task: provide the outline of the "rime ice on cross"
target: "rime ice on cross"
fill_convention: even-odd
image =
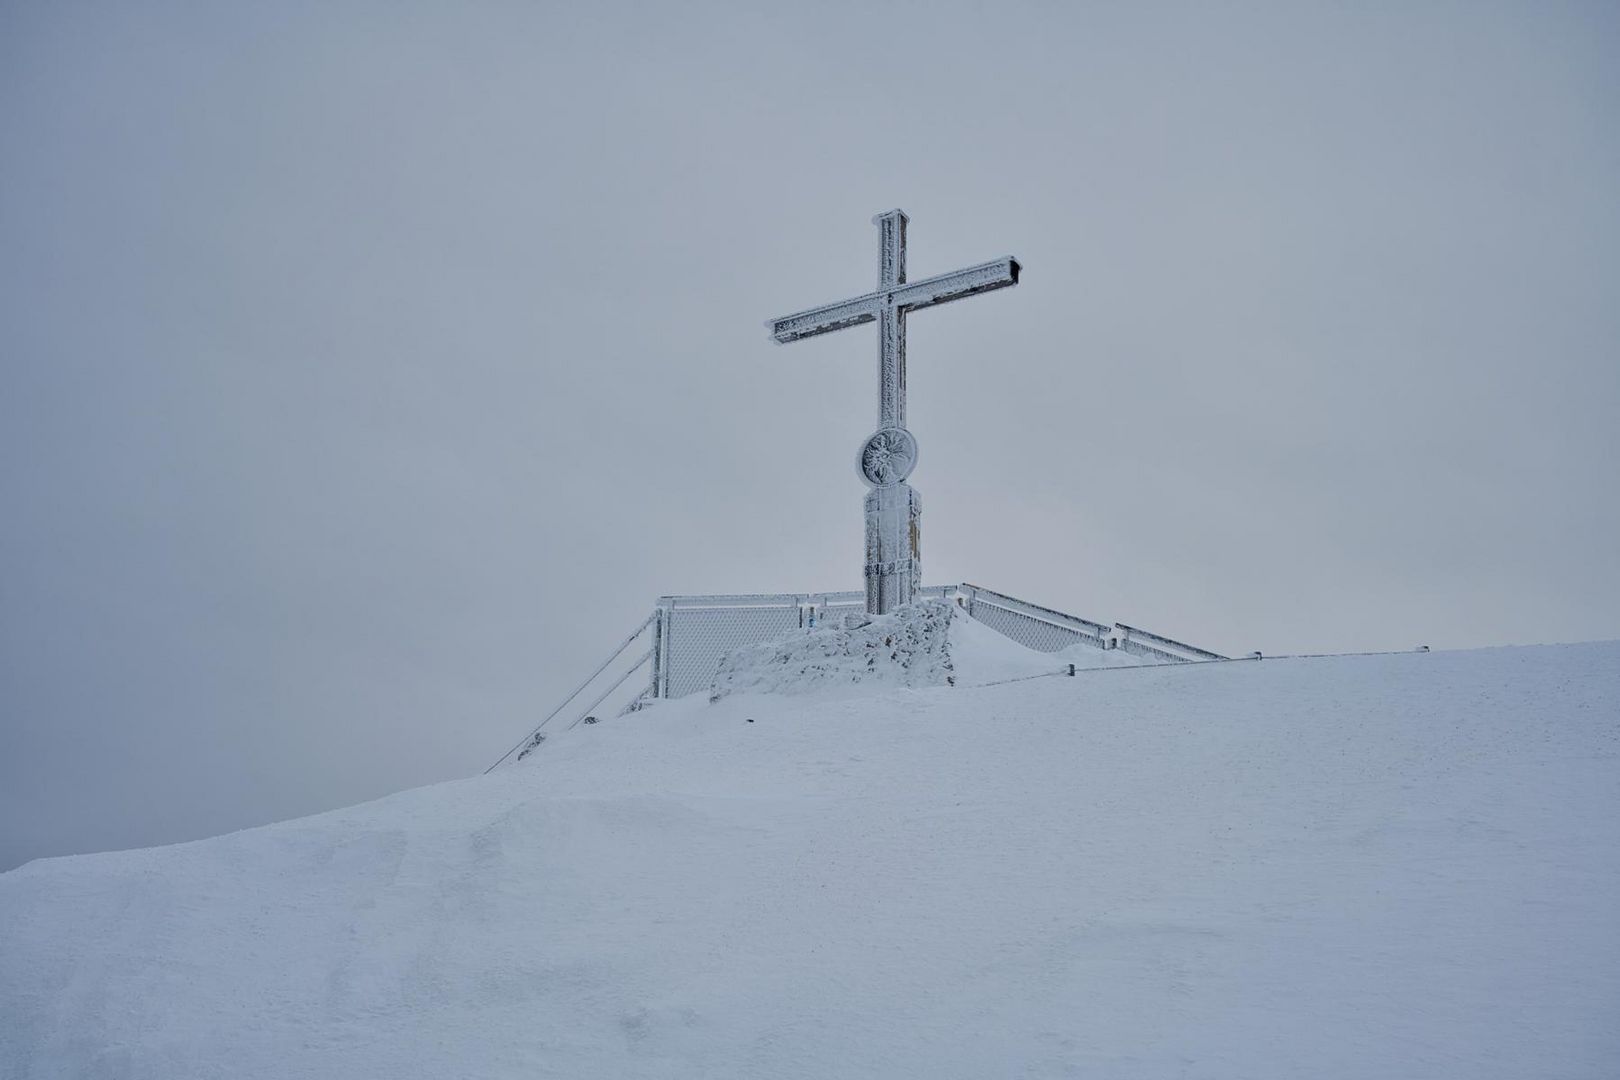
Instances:
[[[868,612],[879,615],[909,602],[920,586],[919,498],[905,481],[916,461],[916,442],[905,427],[905,322],[909,312],[1018,283],[1020,267],[1015,258],[1007,257],[914,283],[906,283],[905,252],[906,214],[895,208],[872,219],[880,230],[879,290],[767,322],[774,340],[781,344],[873,321],[879,323],[879,429],[862,447],[859,463],[863,477],[872,488],[866,497],[866,587]]]

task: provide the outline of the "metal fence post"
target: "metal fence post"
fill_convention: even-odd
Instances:
[[[661,675],[663,671],[664,614],[662,606],[655,606],[653,628],[651,671],[651,681],[649,689],[649,696],[655,699],[663,696]]]

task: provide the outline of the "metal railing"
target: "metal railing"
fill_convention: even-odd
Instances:
[[[865,592],[844,592],[660,596],[652,614],[583,682],[486,772],[510,760],[521,760],[545,742],[547,726],[590,689],[590,704],[572,709],[567,729],[595,721],[604,703],[629,682],[633,691],[607,709],[617,715],[636,710],[654,699],[673,698],[708,689],[723,657],[735,649],[778,639],[865,612]],[[919,596],[942,598],[957,603],[972,617],[1026,647],[1043,652],[1057,652],[1077,644],[1102,649],[1116,649],[1157,662],[1195,662],[1226,659],[1219,654],[1121,623],[1107,624],[1056,611],[976,584],[926,586]],[[645,648],[638,654],[630,648],[640,640]],[[645,682],[630,682],[640,672]]]
[[[1219,660],[1230,659],[1221,655],[1143,630],[1118,623],[1115,627],[1117,638],[1117,647],[1131,653],[1183,661],[1194,660]]]
[[[1111,628],[1107,625],[1040,606],[977,585],[965,584],[960,588],[966,599],[965,607],[969,615],[1022,645],[1040,652],[1055,652],[1081,642],[1101,649],[1110,648]]]

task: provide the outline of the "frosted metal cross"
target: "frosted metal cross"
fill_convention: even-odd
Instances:
[[[776,343],[786,343],[873,321],[879,322],[879,429],[863,445],[858,464],[864,479],[874,489],[866,495],[867,611],[879,615],[911,601],[920,584],[919,498],[905,481],[917,461],[916,441],[905,427],[905,324],[909,312],[1017,284],[1021,267],[1014,257],[1006,257],[909,284],[905,276],[907,214],[896,208],[872,219],[880,230],[879,288],[874,292],[770,321],[767,325]]]
[[[768,322],[774,341],[783,344],[873,321],[879,321],[880,363],[879,428],[905,427],[905,322],[907,313],[973,295],[1017,284],[1021,265],[1011,256],[908,284],[906,280],[906,226],[910,218],[897,208],[875,217],[872,222],[880,227],[879,289],[856,298],[822,306]]]

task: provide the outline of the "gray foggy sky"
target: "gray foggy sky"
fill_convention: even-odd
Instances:
[[[1042,5],[12,4],[0,8],[0,869],[37,856],[194,838],[477,771],[503,752],[667,592],[858,588],[862,533],[854,451],[876,420],[875,333],[869,326],[779,348],[762,320],[873,287],[878,210],[908,210],[914,278],[1013,253],[1026,267],[1020,287],[917,314],[910,322],[910,425],[920,442],[926,579],[975,581],[1092,618],[1127,621],[1228,652],[1442,647],[1619,637],[1620,331],[1620,20],[1613,5]]]

